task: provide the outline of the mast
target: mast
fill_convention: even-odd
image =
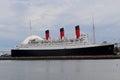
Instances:
[[[29,22],[30,31],[30,35],[32,35],[32,30],[31,23],[31,19]]]
[[[96,43],[96,39],[95,30],[94,19],[94,15],[92,13],[92,20],[93,32],[93,43],[95,44]]]

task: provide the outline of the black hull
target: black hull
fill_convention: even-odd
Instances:
[[[32,49],[34,50],[30,49],[32,50],[28,49],[12,49],[11,52],[11,56],[14,57],[20,57],[35,56],[73,56],[88,55],[113,55],[114,53],[114,45],[105,45],[101,46],[89,47],[84,48],[80,48],[66,49],[60,49],[46,50],[41,50],[37,49],[37,50]]]

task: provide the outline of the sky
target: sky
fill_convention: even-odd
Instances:
[[[44,38],[45,33],[44,31],[48,29],[50,30],[50,32],[51,38],[55,39],[59,37],[59,28],[64,27],[65,31],[65,36],[69,38],[75,38],[75,31],[74,29],[76,25],[79,25],[80,27],[81,33],[87,33],[89,36],[89,41],[91,42],[93,41],[92,32],[92,27],[93,23],[92,16],[94,17],[94,21],[96,36],[96,40],[98,43],[103,41],[114,42],[120,42],[120,35],[119,37],[120,31],[120,5],[120,0],[0,0],[0,49],[10,49],[15,47],[15,46],[20,44],[26,37],[30,36],[30,22],[31,20],[32,33],[33,35],[37,35],[43,38]]]

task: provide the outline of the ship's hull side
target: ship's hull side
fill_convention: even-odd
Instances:
[[[73,56],[88,55],[113,55],[114,53],[114,45],[112,44],[110,45],[96,46],[93,47],[79,48],[63,49],[55,49],[47,50],[33,49],[12,49],[11,52],[11,56],[14,57],[20,57],[35,56]]]

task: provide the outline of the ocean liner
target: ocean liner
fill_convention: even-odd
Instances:
[[[110,43],[93,44],[88,41],[88,35],[86,34],[81,34],[80,29],[78,24],[76,27],[75,25],[75,30],[76,38],[74,39],[69,39],[65,38],[64,33],[64,28],[60,28],[60,39],[58,40],[51,40],[50,38],[50,34],[49,30],[46,30],[45,33],[45,39],[42,39],[41,37],[34,35],[32,35],[26,38],[21,44],[17,46],[13,49],[11,51],[11,56],[14,57],[19,57],[36,56],[77,56],[86,55],[84,56],[91,55],[111,55],[115,54],[114,49],[114,44]]]

